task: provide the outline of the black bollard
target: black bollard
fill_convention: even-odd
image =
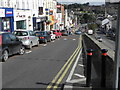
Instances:
[[[86,82],[86,86],[89,87],[91,82],[91,64],[92,54],[93,50],[92,49],[88,49],[87,52],[87,71]]]
[[[103,49],[101,50],[102,54],[101,67],[101,87],[105,88],[106,86],[106,61],[107,51],[109,50],[105,49]]]

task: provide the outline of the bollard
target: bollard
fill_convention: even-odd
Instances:
[[[104,87],[105,89],[106,85],[106,61],[107,51],[109,50],[105,49],[103,49],[101,50],[102,54],[101,67],[101,87]]]
[[[88,49],[87,52],[87,71],[86,82],[86,86],[89,87],[91,82],[91,64],[92,54],[93,50],[92,49]]]

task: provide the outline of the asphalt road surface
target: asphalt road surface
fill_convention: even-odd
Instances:
[[[2,78],[3,88],[48,88],[48,89],[54,86],[54,88],[62,87],[62,86],[65,82],[68,76],[74,61],[73,59],[75,59],[80,49],[80,42],[78,44],[78,41],[80,41],[79,37],[81,36],[72,35],[67,37],[61,37],[60,39],[53,41],[55,42],[50,42],[46,45],[42,44],[39,45],[39,47],[33,47],[33,49],[31,50],[27,50],[25,54],[23,55],[15,55],[9,58],[7,62],[2,63]]]

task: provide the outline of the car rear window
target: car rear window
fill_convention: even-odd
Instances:
[[[24,31],[17,31],[13,32],[14,35],[19,36],[27,36],[28,34],[28,32]]]
[[[38,36],[39,35],[45,35],[45,32],[36,32],[35,34]]]

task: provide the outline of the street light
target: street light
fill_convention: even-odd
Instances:
[[[115,85],[113,85],[115,89],[116,90],[118,89],[119,75],[119,70],[120,56],[120,45],[119,47],[120,43],[120,37],[119,39],[120,35],[120,0],[109,0],[109,4],[110,3],[118,5],[118,18],[117,23],[118,21],[117,25],[116,38],[115,46],[116,44],[115,49],[116,52],[115,53],[115,58],[114,71],[114,80],[113,84]]]

